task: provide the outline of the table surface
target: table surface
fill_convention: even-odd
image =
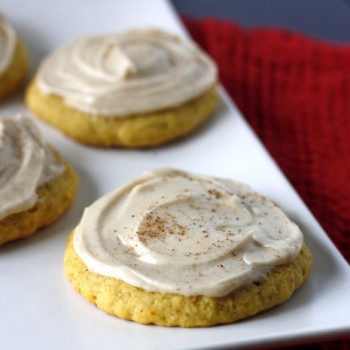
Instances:
[[[281,27],[301,32],[320,39],[324,39],[338,43],[350,43],[350,0],[286,0],[282,1],[278,0],[185,0],[171,0],[176,10],[181,14],[192,16],[197,18],[210,17],[233,20],[233,21],[249,28],[263,26],[268,26]]]

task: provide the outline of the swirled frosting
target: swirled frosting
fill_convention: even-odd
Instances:
[[[0,75],[6,70],[10,63],[14,54],[17,40],[17,37],[15,32],[11,25],[7,22],[5,18],[0,14]]]
[[[171,169],[159,169],[150,172],[99,199],[85,210],[81,221],[75,230],[74,243],[75,250],[90,270],[96,273],[122,280],[132,285],[151,291],[189,295],[223,296],[240,287],[258,280],[276,266],[290,262],[298,255],[303,243],[303,236],[297,225],[290,221],[278,207],[246,186],[234,181],[207,177]]]
[[[36,127],[29,119],[22,116],[14,118],[8,118],[0,117],[0,216],[0,220],[12,214],[20,212],[28,209],[35,205],[37,198],[36,189],[40,186],[63,173],[65,167],[58,162],[55,156],[45,143]]]
[[[217,78],[216,66],[211,59],[192,42],[160,30],[150,29],[137,29],[114,34],[104,35],[80,38],[59,49],[44,60],[38,71],[37,80],[39,88],[45,93],[58,95],[63,98],[67,105],[83,112],[114,118],[128,116],[134,114],[151,112],[180,105],[199,96],[214,84]]]

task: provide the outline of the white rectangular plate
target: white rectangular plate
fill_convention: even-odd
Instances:
[[[235,348],[274,345],[281,345],[327,338],[350,333],[350,272],[349,267],[254,135],[237,109],[225,93],[221,90],[221,104],[213,119],[203,128],[188,138],[164,147],[148,150],[95,149],[78,144],[66,138],[52,128],[36,120],[46,139],[58,149],[66,159],[74,165],[80,177],[79,193],[72,209],[57,222],[28,239],[12,243],[0,248],[0,349],[138,349],[180,349]],[[266,196],[280,203],[283,209],[300,225],[306,236],[306,240],[314,255],[314,266],[309,280],[288,302],[260,315],[234,324],[200,329],[183,329],[141,325],[109,316],[84,300],[81,296],[74,292],[64,275],[62,259],[66,239],[71,229],[78,223],[84,208],[102,195],[149,169],[170,166],[211,175],[233,178],[247,183]],[[156,26],[186,35],[170,5],[162,0],[93,1],[81,0],[61,0],[54,3],[46,1],[1,0],[1,10],[6,14],[28,46],[34,70],[42,57],[53,49],[80,35],[113,32],[134,27],[147,26]],[[12,115],[18,112],[29,113],[19,96],[0,106],[0,115]]]

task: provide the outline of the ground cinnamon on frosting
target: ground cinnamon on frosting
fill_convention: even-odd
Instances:
[[[85,210],[82,220],[75,231],[74,246],[77,253],[92,272],[122,280],[132,285],[151,291],[189,295],[223,296],[240,287],[261,279],[276,266],[290,262],[297,257],[303,244],[303,237],[298,227],[274,204],[242,184],[231,180],[208,177],[172,169],[159,169],[145,173],[139,178],[104,196]]]

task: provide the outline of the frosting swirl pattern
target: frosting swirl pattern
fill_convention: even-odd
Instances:
[[[199,96],[214,84],[217,78],[217,71],[214,63],[196,44],[160,30],[150,29],[137,29],[120,33],[80,38],[59,49],[45,59],[38,70],[37,79],[38,85],[44,93],[56,94],[63,98],[66,104],[82,112],[100,115],[106,117],[118,118],[140,113],[146,113],[178,106]]]
[[[291,261],[297,257],[303,244],[303,236],[297,225],[290,221],[278,207],[246,186],[235,181],[207,177],[171,169],[159,169],[144,174],[139,178],[104,196],[86,209],[81,221],[75,231],[74,246],[77,253],[91,271],[103,275],[120,279],[132,285],[151,291],[189,295],[223,296],[240,287],[258,280],[274,267]]]
[[[52,152],[44,142],[39,132],[33,123],[29,119],[19,115],[17,118],[8,118],[0,117],[0,220],[12,214],[20,212],[28,209],[35,205],[37,198],[36,189],[48,181],[62,174],[64,170],[64,166],[58,162],[56,158]]]
[[[0,75],[6,70],[9,65],[14,54],[17,40],[17,37],[15,32],[11,25],[7,22],[5,18],[0,13]]]

